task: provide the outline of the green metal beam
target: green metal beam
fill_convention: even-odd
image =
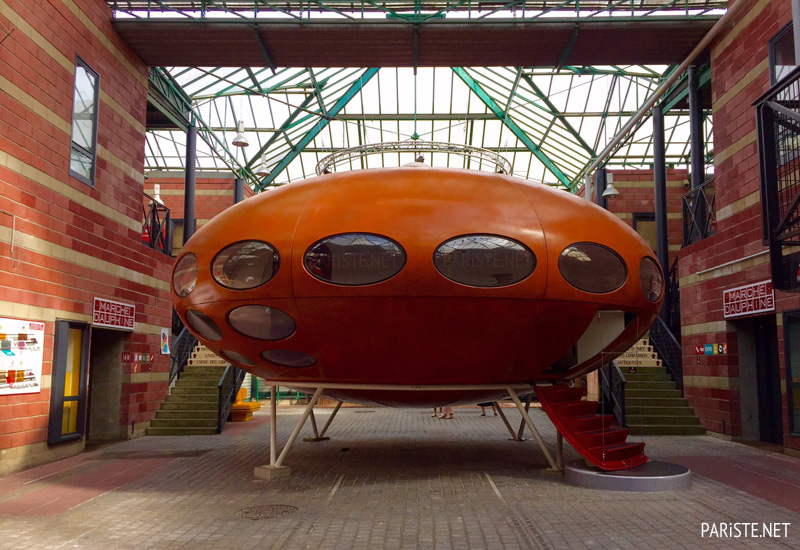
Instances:
[[[335,104],[328,109],[328,116],[320,119],[303,137],[300,141],[295,144],[284,158],[273,168],[268,176],[261,180],[257,186],[256,191],[260,191],[271,184],[275,179],[303,150],[328,124],[331,118],[336,116],[362,89],[367,82],[379,71],[379,68],[368,68],[350,87]]]
[[[571,181],[513,120],[505,116],[502,109],[498,105],[468,73],[463,67],[453,67],[452,69],[455,73],[468,87],[472,92],[476,94],[489,109],[544,165],[561,183],[570,189],[574,186]]]

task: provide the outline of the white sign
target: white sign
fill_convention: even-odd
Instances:
[[[135,305],[127,304],[105,299],[95,297],[93,307],[93,326],[100,327],[132,331],[134,329]]]
[[[775,311],[775,299],[771,280],[767,280],[723,291],[723,305],[725,318],[730,318]]]
[[[0,396],[7,395],[37,393],[41,392],[41,382],[45,323],[14,319],[0,318]]]

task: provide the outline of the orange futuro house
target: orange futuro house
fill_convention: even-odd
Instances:
[[[271,381],[302,389],[304,383],[337,385],[323,394],[344,401],[415,407],[497,400],[509,394],[501,386],[518,383],[548,385],[583,375],[627,350],[650,326],[661,307],[664,285],[662,270],[645,241],[622,221],[594,204],[558,190],[500,174],[414,165],[400,168],[355,171],[312,178],[263,193],[229,208],[199,230],[185,245],[173,275],[174,302],[181,319],[203,344],[235,365]],[[442,386],[434,392],[384,386]],[[537,389],[540,401],[567,401],[559,398],[548,399]]]

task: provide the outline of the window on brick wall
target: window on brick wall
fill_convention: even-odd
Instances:
[[[796,64],[794,49],[793,27],[791,22],[778,32],[769,42],[770,82],[773,85],[793,70]]]
[[[56,324],[51,387],[51,398],[48,431],[48,445],[82,438],[85,434],[87,372],[89,352],[89,328],[87,324],[58,320]]]
[[[96,164],[96,154],[99,96],[99,75],[78,57],[76,61],[72,123],[72,130],[70,160],[70,175],[88,185],[94,186],[94,180]]]

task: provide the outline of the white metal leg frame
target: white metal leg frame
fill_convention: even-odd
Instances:
[[[285,381],[267,381],[272,390],[270,431],[270,465],[255,467],[255,476],[266,479],[273,479],[287,476],[291,473],[288,467],[283,466],[283,462],[307,419],[311,416],[314,435],[309,441],[318,441],[324,439],[324,435],[342,404],[339,402],[320,433],[317,428],[316,421],[312,411],[324,389],[351,389],[381,391],[456,391],[506,390],[522,415],[522,422],[528,426],[553,470],[559,471],[561,469],[546,446],[528,413],[527,407],[523,406],[515,390],[528,391],[534,388],[529,384],[501,385],[394,385],[325,383],[324,385],[298,384],[297,387],[304,389],[315,388],[313,396],[305,408],[291,435],[277,458],[277,412],[275,396],[278,384],[286,385]],[[522,428],[516,434],[499,406],[497,410],[513,439],[521,439]],[[561,455],[559,444],[559,456]]]

